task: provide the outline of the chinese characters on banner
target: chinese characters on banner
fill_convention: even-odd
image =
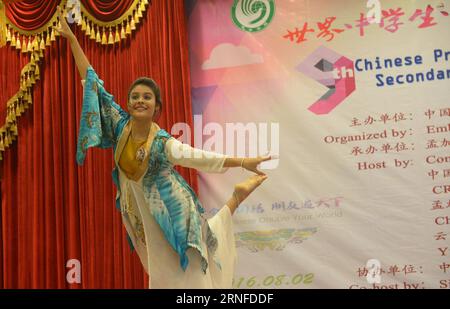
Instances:
[[[450,199],[447,197],[450,192],[450,140],[449,136],[450,128],[450,108],[429,109],[424,112],[426,119],[425,133],[427,137],[426,144],[427,155],[425,159],[425,163],[427,167],[427,175],[433,183],[430,189],[434,197],[430,202],[429,208],[433,213],[432,218],[436,228],[430,236],[434,242],[436,255],[439,257],[439,264],[435,266],[441,271],[441,277],[438,282],[439,288],[450,288],[449,273],[450,275],[450,264],[448,259],[449,253],[448,229],[450,222],[450,217],[447,212],[450,208]]]
[[[435,9],[430,4],[424,9],[416,9],[408,18],[402,8],[382,10],[381,19],[379,24],[375,23],[374,17],[367,17],[364,13],[360,12],[360,17],[356,20],[354,25],[346,23],[342,26],[338,26],[332,25],[337,23],[336,16],[328,17],[322,22],[316,22],[317,28],[308,26],[308,22],[304,22],[302,26],[291,29],[287,29],[285,34],[282,37],[289,40],[294,43],[299,44],[308,40],[308,36],[313,35],[328,42],[332,41],[338,35],[345,31],[349,31],[355,29],[359,29],[359,36],[365,37],[365,27],[377,27],[391,33],[395,33],[407,22],[416,23],[419,29],[429,28],[437,25],[438,23],[433,15],[439,13],[445,17],[449,16],[448,12],[440,8]]]

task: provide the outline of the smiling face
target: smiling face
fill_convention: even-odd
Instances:
[[[137,84],[131,91],[129,97],[128,108],[131,116],[138,120],[145,120],[152,121],[155,113],[159,108],[159,104],[157,104],[155,95],[152,89],[148,86],[141,84]]]

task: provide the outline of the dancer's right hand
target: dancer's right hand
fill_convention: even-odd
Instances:
[[[247,170],[255,173],[259,175],[265,175],[265,173],[261,172],[258,168],[259,164],[265,161],[271,160],[272,158],[271,156],[267,156],[263,157],[259,156],[258,157],[252,158],[244,158],[242,162],[241,166]]]
[[[65,37],[66,39],[70,39],[75,37],[68,24],[66,20],[66,12],[62,10],[62,9],[59,5],[57,8],[57,15],[59,19],[60,23],[59,22],[60,26],[53,26],[53,29],[57,31],[61,34],[61,36]]]

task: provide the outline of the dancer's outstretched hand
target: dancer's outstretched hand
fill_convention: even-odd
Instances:
[[[74,35],[69,26],[66,20],[66,12],[62,10],[62,9],[59,5],[57,8],[57,16],[58,16],[60,23],[59,21],[60,26],[53,26],[52,28],[55,30],[67,39],[74,37]]]
[[[242,167],[249,171],[253,172],[259,175],[264,175],[266,174],[262,172],[258,169],[258,165],[262,162],[266,161],[271,160],[271,156],[265,156],[263,157],[259,156],[255,158],[244,158],[242,163]]]

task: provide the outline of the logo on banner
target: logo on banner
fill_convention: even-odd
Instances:
[[[330,49],[322,46],[317,49],[300,64],[296,69],[328,88],[325,94],[317,101],[308,108],[312,112],[316,114],[328,114],[354,92],[356,86],[354,72],[354,62]]]
[[[237,233],[235,234],[236,240],[236,248],[244,247],[253,252],[259,252],[267,249],[277,251],[283,250],[287,245],[294,244],[300,244],[317,232],[317,227],[311,228],[296,229],[292,228],[271,230],[250,231]]]
[[[274,0],[234,0],[234,2],[231,10],[231,14],[233,22],[237,27],[244,31],[249,32],[257,32],[265,29],[271,22],[273,18],[275,11],[275,7]]]

